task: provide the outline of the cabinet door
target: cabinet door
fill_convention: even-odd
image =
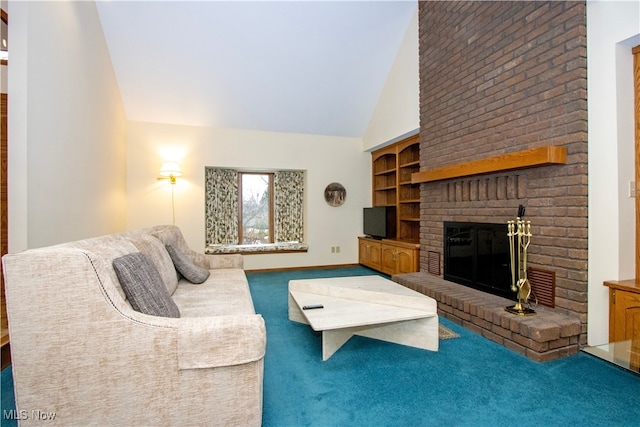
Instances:
[[[613,342],[635,339],[640,339],[640,294],[618,290],[613,290],[611,311],[613,311],[612,320],[612,327],[610,331],[610,340]]]
[[[640,294],[628,292],[618,292],[618,299],[617,304],[619,304],[618,310],[621,311],[620,316],[623,317],[623,340],[629,340],[635,338],[640,340]]]
[[[359,243],[359,263],[368,266],[369,264],[369,257],[368,244],[365,240],[360,240]]]
[[[397,267],[397,255],[396,248],[392,246],[382,245],[382,264],[381,271],[387,274],[391,275],[396,273]]]
[[[397,262],[396,269],[396,273],[400,274],[403,273],[409,273],[417,271],[416,266],[416,258],[415,251],[410,249],[400,248],[396,248],[396,256]]]
[[[371,268],[376,270],[380,270],[381,264],[381,243],[372,242],[367,240],[361,240],[359,246],[359,262],[364,265]]]
[[[381,268],[381,246],[380,242],[371,244],[369,249],[370,255],[370,266],[371,268],[379,271]]]

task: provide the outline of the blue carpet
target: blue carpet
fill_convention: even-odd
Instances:
[[[265,364],[263,425],[271,426],[557,426],[569,423],[584,426],[640,426],[640,377],[582,353],[560,360],[541,364],[532,361],[444,319],[441,323],[460,334],[460,338],[441,341],[439,352],[431,352],[354,336],[326,362],[321,361],[321,337],[307,326],[289,321],[287,311],[287,284],[290,279],[377,274],[363,267],[341,269],[247,274],[256,310],[264,316],[267,327],[267,349]]]
[[[1,391],[0,400],[2,413],[1,424],[2,427],[10,427],[17,426],[17,420],[16,420],[9,416],[9,411],[15,410],[15,406],[12,371],[10,366],[1,371],[0,384],[0,393]]]
[[[582,353],[553,362],[536,363],[444,319],[441,323],[460,334],[460,338],[441,341],[439,352],[431,352],[360,337],[353,337],[326,362],[321,361],[321,337],[307,326],[289,321],[287,311],[287,284],[290,279],[377,274],[365,267],[259,273],[248,273],[248,277],[256,311],[264,316],[267,327],[267,351],[265,359],[263,426],[557,426],[569,424],[584,426],[640,426],[640,377]],[[2,412],[14,409],[12,380],[10,368],[2,371]],[[16,425],[2,416],[2,427]]]

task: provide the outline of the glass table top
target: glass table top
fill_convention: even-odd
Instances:
[[[607,361],[628,370],[640,375],[640,338],[635,338],[637,339],[609,343],[597,346],[591,346],[582,348],[582,351]]]

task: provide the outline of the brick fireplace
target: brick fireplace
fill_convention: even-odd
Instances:
[[[442,314],[536,360],[546,360],[577,352],[578,345],[586,342],[587,318],[587,175],[586,23],[585,2],[419,2],[420,115],[420,171],[426,171],[470,162],[543,146],[565,147],[567,163],[443,179],[421,184],[421,272],[404,279],[405,285],[417,288],[431,286],[425,293],[440,294],[439,304]],[[513,319],[503,315],[497,297],[484,297],[475,290],[462,291],[442,279],[443,226],[446,221],[490,223],[504,223],[515,218],[519,205],[525,206],[532,233],[528,262],[531,267],[552,271],[556,277],[555,308],[546,310],[535,320]],[[433,270],[435,255],[440,268]],[[535,341],[546,333],[548,340]],[[444,288],[455,295],[442,295]],[[543,328],[552,325],[552,332]],[[543,320],[548,314],[552,320]]]

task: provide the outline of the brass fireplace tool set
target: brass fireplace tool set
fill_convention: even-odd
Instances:
[[[521,205],[519,212],[519,216],[515,220],[511,220],[507,222],[508,231],[507,235],[509,239],[510,247],[510,257],[512,284],[511,287],[512,291],[517,292],[517,302],[515,305],[506,307],[505,310],[511,313],[522,316],[528,316],[537,314],[534,310],[525,306],[531,294],[531,287],[527,277],[527,252],[531,237],[531,225],[530,221],[521,220],[524,210]]]

